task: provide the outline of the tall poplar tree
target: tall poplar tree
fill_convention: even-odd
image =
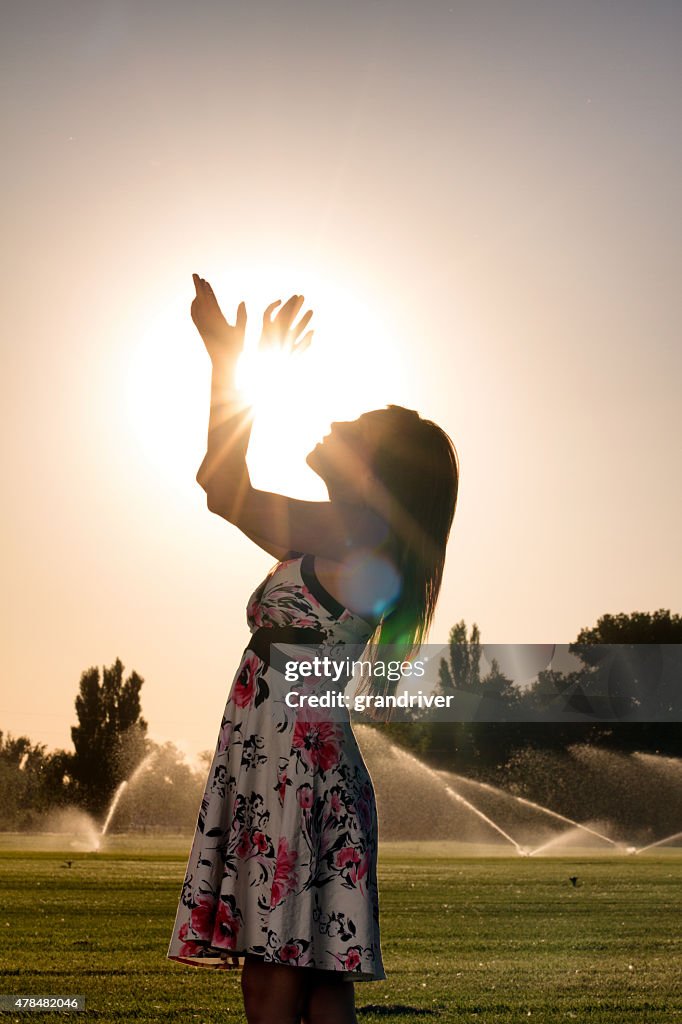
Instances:
[[[99,668],[93,667],[82,673],[79,690],[75,703],[79,724],[70,730],[75,751],[70,764],[70,774],[76,783],[81,805],[92,814],[102,816],[121,782],[129,777],[145,756],[147,723],[141,716],[140,691],[144,680],[134,671],[123,681],[124,666],[118,657],[110,668],[103,667],[101,683]]]

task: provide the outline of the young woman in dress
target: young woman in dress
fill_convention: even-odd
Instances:
[[[327,486],[329,502],[303,501],[253,488],[246,463],[252,415],[235,385],[236,364],[244,343],[247,309],[240,302],[234,327],[226,322],[208,282],[194,274],[195,293],[191,313],[213,364],[207,453],[197,474],[210,511],[226,519],[278,561],[248,600],[247,619],[252,636],[233,679],[201,807],[168,953],[169,959],[196,967],[242,968],[242,989],[248,1024],[354,1024],[354,982],[384,979],[379,934],[376,809],[372,784],[348,720],[330,720],[313,713],[291,711],[282,698],[282,685],[270,662],[270,644],[352,644],[361,652],[367,642],[396,645],[391,649],[408,658],[425,639],[440,590],[446,545],[455,510],[459,475],[457,454],[450,439],[437,425],[398,405],[368,412],[351,422],[333,423],[330,433],[305,459]],[[260,346],[297,354],[310,344],[309,311],[294,325],[304,299],[294,294],[273,318],[278,301],[265,310]]]

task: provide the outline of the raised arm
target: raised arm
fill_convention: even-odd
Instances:
[[[235,384],[235,364],[214,362],[212,370],[209,421],[206,454],[196,475],[197,481],[208,495],[209,490],[218,491],[223,483],[231,489],[244,487],[250,483],[246,460],[253,419],[252,408],[238,391]]]
[[[255,488],[249,483],[239,488],[235,487],[233,491],[208,492],[208,506],[211,511],[232,523],[267,550],[281,558],[284,552],[293,550],[340,562],[355,550],[379,547],[387,538],[387,529],[383,521],[367,507],[358,504],[341,502],[310,502]]]
[[[239,304],[235,326],[230,325],[222,313],[210,284],[195,273],[193,277],[196,291],[191,308],[192,319],[203,340],[212,364],[212,371],[207,451],[195,478],[204,489],[225,477],[232,477],[230,486],[243,487],[248,480],[246,457],[250,435],[252,415],[251,409],[237,389],[235,380],[237,363],[243,348],[246,324],[246,309],[243,301]]]
[[[236,363],[244,341],[246,311],[243,303],[239,306],[236,328],[230,328],[221,313],[209,284],[195,277],[197,296],[193,305],[193,318],[204,340],[213,364],[207,453],[197,474],[197,480],[206,493],[208,509],[236,526],[258,545],[281,559],[291,549],[341,562],[354,548],[379,545],[387,533],[383,522],[367,508],[352,503],[303,501],[279,494],[256,489],[251,484],[246,459],[253,416],[252,410],[235,386]],[[271,313],[280,302],[272,303],[264,313],[261,350],[276,347],[292,354],[303,351],[310,342],[312,331],[300,338],[313,313],[306,313],[295,327],[291,326],[303,303],[303,296],[292,296],[272,320]]]

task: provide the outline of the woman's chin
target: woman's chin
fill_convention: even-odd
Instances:
[[[324,458],[324,452],[321,451],[321,446],[319,443],[306,457],[305,461],[308,466],[323,482],[328,487],[329,485],[329,468]]]
[[[314,472],[319,473],[321,467],[321,463],[318,455],[320,447],[321,447],[319,443],[306,455],[305,462]]]

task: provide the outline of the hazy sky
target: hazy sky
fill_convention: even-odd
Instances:
[[[274,560],[208,510],[194,477],[205,451],[210,367],[189,315],[194,271],[211,280],[229,318],[245,298],[252,332],[266,303],[298,291],[314,310],[314,349],[261,400],[250,463],[255,484],[319,500],[327,494],[303,460],[331,420],[396,401],[437,420],[454,439],[461,461],[460,494],[431,642],[444,643],[455,621],[477,622],[487,643],[567,643],[604,613],[682,609],[679,298],[682,5],[676,2],[345,2],[17,1],[4,5],[2,41],[3,219],[2,527],[5,598],[0,729],[68,748],[80,673],[120,659],[145,678],[141,699],[152,737],[212,751],[234,670],[248,638],[244,605]]]

